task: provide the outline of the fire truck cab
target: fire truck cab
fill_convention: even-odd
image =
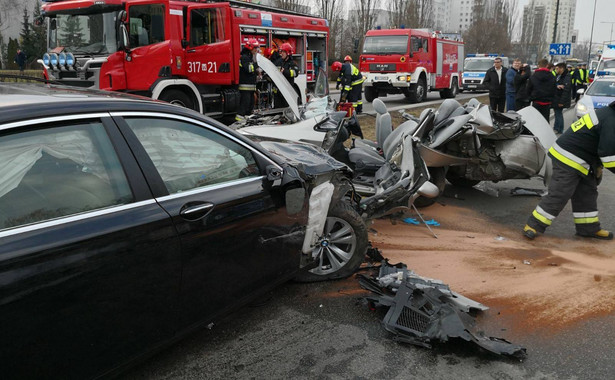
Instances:
[[[60,0],[42,4],[43,16],[49,19],[49,51],[39,62],[44,66],[44,76],[70,85],[133,93],[178,104],[212,116],[233,115],[238,107],[239,99],[238,85],[240,52],[248,38],[256,38],[264,50],[289,42],[294,50],[293,58],[301,70],[296,82],[302,90],[314,83],[319,68],[327,66],[328,22],[324,19],[241,1],[123,0]],[[267,108],[272,105],[272,84],[264,78],[257,84],[258,108]]]
[[[420,29],[389,29],[385,30],[371,30],[366,33],[362,54],[360,58],[360,70],[366,77],[364,84],[366,100],[372,102],[376,97],[402,93],[412,102],[420,102],[424,100],[428,91],[439,91],[442,98],[455,97],[459,90],[462,71],[460,60],[464,54],[464,43],[458,39],[450,39],[439,33]]]

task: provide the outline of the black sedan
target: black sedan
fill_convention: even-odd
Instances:
[[[348,276],[361,264],[367,245],[367,230],[357,211],[346,167],[313,147],[280,143],[257,144],[208,118],[179,107],[138,98],[42,85],[0,84],[0,337],[0,367],[3,378],[89,378],[116,373],[132,362],[204,325],[283,281],[293,278],[310,281]]]

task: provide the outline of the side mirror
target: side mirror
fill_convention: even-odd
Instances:
[[[57,21],[54,17],[52,20],[51,18],[50,25],[50,30],[56,30],[57,26]]]
[[[43,16],[39,16],[34,19],[34,23],[36,26],[40,26],[43,25],[44,21],[44,17]]]
[[[417,193],[422,196],[428,198],[433,198],[437,197],[440,193],[440,191],[436,185],[429,181],[427,181],[421,185],[418,190]]]
[[[129,38],[127,29],[125,24],[123,23],[119,25],[120,34],[120,38],[119,45],[120,50],[129,51],[130,49]]]
[[[186,39],[182,39],[181,42],[182,49],[183,47],[184,49],[188,47],[188,41]]]
[[[577,94],[582,95],[583,95],[585,91],[586,90],[582,88],[577,90]]]

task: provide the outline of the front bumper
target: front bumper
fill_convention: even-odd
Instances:
[[[366,79],[363,86],[388,87],[405,88],[409,88],[413,82],[413,78],[410,73],[367,73]]]

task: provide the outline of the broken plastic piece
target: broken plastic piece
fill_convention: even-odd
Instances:
[[[432,220],[425,221],[425,224],[435,226],[440,226],[440,223],[434,220],[434,219],[430,219]]]
[[[523,264],[527,265],[531,265],[531,262],[529,260],[525,260],[524,259]]]
[[[541,196],[541,197],[547,194],[547,190],[545,189],[535,189],[529,188],[515,187],[515,188],[511,190],[511,195],[518,196]]]
[[[414,218],[407,217],[407,218],[402,219],[403,222],[407,224],[419,225],[421,223]]]
[[[378,278],[359,276],[360,286],[371,291],[378,296],[366,297],[369,305],[389,308],[382,324],[386,330],[394,334],[394,340],[430,348],[432,341],[446,342],[452,338],[458,338],[474,343],[480,347],[495,354],[523,359],[526,355],[526,349],[500,338],[486,336],[475,329],[475,319],[467,312],[472,309],[485,310],[485,306],[450,291],[448,286],[437,280],[425,279],[406,269],[404,264],[391,265],[383,260]]]
[[[499,241],[503,241],[507,239],[506,238],[502,236],[499,235],[494,238],[494,239]]]

